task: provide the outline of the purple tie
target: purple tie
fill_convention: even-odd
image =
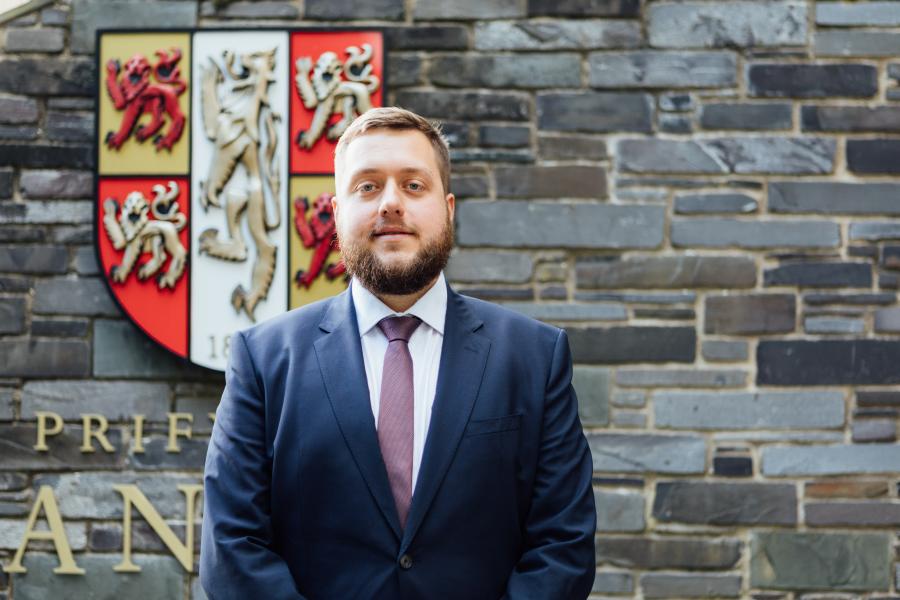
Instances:
[[[409,338],[421,322],[417,317],[410,316],[384,318],[377,324],[389,342],[385,355],[381,386],[377,432],[379,443],[402,528],[405,526],[412,495],[412,484],[414,401],[413,366],[408,347]]]

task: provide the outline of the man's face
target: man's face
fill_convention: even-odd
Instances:
[[[354,139],[346,148],[336,167],[337,194],[333,201],[338,236],[345,263],[349,271],[373,292],[387,294],[410,294],[420,290],[432,281],[445,265],[453,243],[454,196],[443,191],[436,155],[427,137],[419,131],[411,130],[376,129]]]

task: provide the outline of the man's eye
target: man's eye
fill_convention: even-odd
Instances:
[[[375,184],[371,183],[363,183],[358,186],[358,190],[361,192],[365,193],[369,193],[375,190],[376,188]]]
[[[414,191],[422,191],[424,188],[423,184],[422,184],[418,182],[411,182],[408,184],[408,188]]]

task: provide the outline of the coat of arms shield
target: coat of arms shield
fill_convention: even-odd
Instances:
[[[336,242],[332,210],[334,145],[354,117],[383,103],[385,95],[385,48],[380,30],[228,30],[98,31],[97,170],[95,180],[95,243],[99,261],[113,296],[128,317],[151,338],[171,352],[198,365],[222,371],[226,366],[230,334],[299,306],[335,294],[346,287],[346,275]]]

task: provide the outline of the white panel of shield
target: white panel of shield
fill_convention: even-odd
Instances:
[[[192,161],[190,361],[218,370],[225,370],[231,334],[285,312],[288,307],[288,124],[289,48],[287,32],[198,32],[193,37],[192,136]]]

